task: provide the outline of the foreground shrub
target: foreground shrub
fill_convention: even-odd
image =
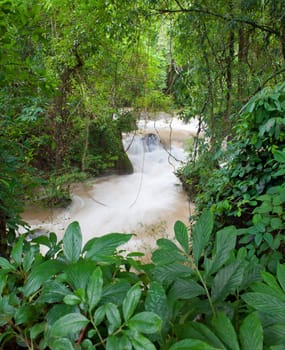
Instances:
[[[82,237],[79,225],[76,221],[68,227],[62,241],[58,242],[55,233],[28,241],[24,235],[19,237],[12,250],[10,260],[0,257],[0,344],[2,349],[92,349],[123,350],[128,349],[143,350],[166,349],[172,350],[195,349],[239,349],[243,350],[262,349],[282,349],[285,336],[285,266],[277,261],[276,274],[270,274],[249,245],[236,249],[238,235],[245,234],[233,226],[226,227],[214,233],[213,213],[205,210],[189,235],[186,225],[179,221],[174,225],[175,241],[163,238],[157,241],[158,248],[153,254],[151,263],[142,265],[139,253],[118,252],[117,248],[132,238],[131,234],[113,233],[92,239],[82,248]],[[44,256],[40,250],[41,244],[49,248]]]

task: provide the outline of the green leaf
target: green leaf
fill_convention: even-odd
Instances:
[[[169,350],[218,350],[218,349],[213,347],[206,343],[202,341],[194,339],[185,339],[178,342],[170,347]]]
[[[164,248],[155,250],[152,255],[152,261],[157,265],[168,265],[172,263],[181,261],[182,262],[186,261],[188,259],[184,256],[183,256],[181,251],[174,244],[175,248],[176,249],[166,249]]]
[[[86,290],[89,283],[89,280],[92,274],[97,267],[97,263],[93,261],[80,260],[76,262],[69,265],[65,268],[66,278],[67,281],[74,290],[83,289],[81,290]]]
[[[81,303],[81,299],[77,296],[73,294],[69,294],[65,296],[63,300],[65,304],[70,305],[77,305]]]
[[[117,342],[117,346],[116,350],[132,350],[132,345],[130,341],[127,336],[123,334],[118,340]]]
[[[162,321],[158,315],[152,312],[142,312],[137,314],[130,319],[127,324],[128,324],[129,328],[140,333],[151,334],[159,332],[161,328]]]
[[[120,327],[121,323],[121,317],[118,308],[115,304],[110,303],[106,303],[108,304],[105,304],[105,310],[107,319],[109,322],[108,329],[108,333],[111,334]]]
[[[210,211],[206,210],[208,211],[204,211],[195,225],[193,230],[192,237],[192,244],[193,254],[196,264],[198,264],[198,261],[201,256],[202,252],[208,243],[212,232],[213,226],[213,215]]]
[[[56,281],[50,281],[46,283],[43,286],[42,292],[37,300],[38,303],[54,303],[61,302],[66,295],[70,293],[70,289],[66,287],[63,283]]]
[[[23,292],[25,296],[29,296],[40,288],[44,282],[46,282],[49,278],[62,270],[64,265],[62,262],[55,260],[48,260],[34,267],[31,272],[28,278],[27,283],[23,288]]]
[[[129,319],[133,314],[139,302],[141,295],[142,292],[139,283],[137,283],[128,291],[125,298],[124,297],[123,306],[123,316],[125,321],[128,321]]]
[[[100,324],[104,319],[106,314],[106,310],[105,306],[107,304],[103,304],[105,305],[102,305],[97,309],[96,310],[94,314],[94,322],[96,326]]]
[[[165,286],[169,286],[174,281],[178,279],[176,278],[185,278],[189,277],[193,274],[193,270],[189,267],[181,264],[175,263],[170,264],[172,265],[168,265],[158,266],[152,269],[151,273],[153,277],[153,279],[158,281],[165,285]]]
[[[103,291],[103,293],[101,303],[104,303],[111,302],[117,305],[121,305],[122,304],[127,292],[128,292],[131,286],[129,282],[124,279],[121,279],[117,281],[114,281],[114,283],[104,286]]]
[[[283,151],[277,150],[275,150],[273,155],[275,160],[279,162],[280,163],[285,163],[285,153],[283,149]]]
[[[278,230],[283,228],[283,221],[279,218],[272,218],[270,222],[270,225],[273,230]]]
[[[50,333],[51,337],[65,337],[81,331],[89,322],[89,321],[86,317],[79,313],[72,313],[61,317],[52,325]]]
[[[285,265],[283,264],[278,263],[277,268],[277,277],[278,281],[282,288],[285,293]]]
[[[185,253],[186,254],[188,255],[189,253],[189,240],[188,231],[186,226],[183,222],[179,221],[176,221],[174,225],[175,239],[179,242]]]
[[[271,295],[270,295],[263,293],[256,293],[252,292],[254,293],[246,293],[242,295],[242,299],[248,304],[255,309],[263,313],[272,315],[276,318],[276,322],[285,322],[285,302]]]
[[[174,332],[178,335],[179,339],[187,338],[199,340],[205,342],[210,345],[218,349],[226,350],[225,346],[224,345],[220,339],[215,335],[215,333],[210,330],[208,326],[200,322],[192,321],[190,322],[186,322],[182,324],[184,325],[177,324],[175,331],[177,332]]]
[[[47,324],[43,322],[41,323],[37,323],[32,326],[30,330],[30,336],[32,340],[36,339],[38,336],[40,334],[44,332],[46,325]]]
[[[16,271],[16,267],[9,262],[6,258],[2,257],[0,257],[0,265],[1,269],[2,269],[8,272],[12,271]]]
[[[185,300],[194,298],[195,297],[201,295],[205,295],[205,289],[195,281],[190,279],[188,280],[181,279],[177,279],[171,287],[168,294],[170,298],[177,299],[185,299]]]
[[[16,264],[19,266],[22,262],[23,244],[25,237],[25,235],[21,235],[17,241],[11,252],[11,254]]]
[[[227,260],[229,259],[231,251],[235,248],[236,244],[236,240],[237,232],[234,226],[224,228],[216,233],[215,252],[212,260],[207,260],[206,267],[206,274],[209,275],[214,273],[218,271]]]
[[[49,345],[51,350],[74,350],[74,348],[71,341],[69,339],[65,338],[58,338],[60,339],[55,339],[51,341],[50,345]]]
[[[212,328],[214,332],[223,342],[227,347],[230,350],[240,350],[239,346],[236,332],[230,320],[224,313],[220,312],[219,312],[215,318],[214,316],[211,322]]]
[[[106,348],[106,350],[118,350],[119,346],[118,348],[118,339],[117,337],[113,335],[109,335],[107,339]]]
[[[154,281],[150,283],[147,293],[145,301],[145,310],[147,311],[156,313],[163,321],[165,324],[168,321],[170,314],[167,298],[164,288],[162,287],[160,283]]]
[[[150,340],[142,335],[137,333],[128,333],[128,336],[135,350],[156,350],[156,348]]]
[[[26,323],[32,324],[37,317],[37,310],[35,306],[26,304],[23,305],[17,308],[17,309],[14,317],[16,325],[18,325]]]
[[[211,295],[213,301],[222,300],[235,291],[241,284],[243,280],[244,267],[241,261],[235,261],[229,265],[219,270],[214,279],[212,284]]]
[[[82,236],[79,224],[78,222],[72,222],[67,228],[63,238],[63,251],[65,256],[69,262],[75,262],[79,260],[81,254],[82,244]]]
[[[96,261],[100,261],[104,257],[113,255],[117,247],[126,243],[130,240],[133,235],[131,234],[116,233],[112,233],[103,236],[94,238],[86,243],[83,251],[86,251],[86,258],[90,258]]]
[[[89,308],[90,312],[91,312],[101,299],[102,295],[103,282],[102,271],[99,267],[97,267],[90,277],[89,282],[87,286],[87,295]]]
[[[49,326],[53,325],[60,317],[73,313],[79,312],[79,310],[78,306],[74,306],[63,304],[56,304],[52,306],[51,307],[45,317],[47,321]]]
[[[263,329],[260,321],[256,316],[256,315],[252,313],[245,318],[241,325],[240,330],[240,339],[242,350],[262,350],[263,348]]]
[[[282,344],[285,348],[285,332],[284,323],[280,324],[276,324],[265,328],[264,332],[264,336],[267,345],[280,345]]]

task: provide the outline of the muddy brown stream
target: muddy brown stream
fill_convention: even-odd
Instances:
[[[195,133],[197,126],[195,122],[187,125],[177,119],[161,114],[160,118],[155,121],[140,121],[138,132],[134,135],[126,135],[124,141],[130,159],[134,167],[134,173],[130,175],[100,177],[85,182],[75,184],[72,188],[72,203],[67,209],[44,209],[37,207],[27,207],[23,215],[23,219],[30,224],[32,228],[42,232],[55,232],[61,239],[68,224],[74,221],[79,222],[83,236],[85,242],[94,237],[113,232],[121,232],[134,233],[135,235],[124,249],[131,251],[139,251],[148,254],[154,247],[157,239],[163,237],[173,237],[173,226],[176,220],[180,220],[188,224],[188,219],[193,208],[182,188],[181,184],[174,173],[186,156],[185,151],[185,144]]]

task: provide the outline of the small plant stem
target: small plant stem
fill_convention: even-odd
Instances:
[[[216,316],[216,311],[212,302],[210,294],[206,284],[199,270],[197,265],[195,263],[193,259],[194,258],[190,258],[191,262],[191,264],[196,272],[201,282],[204,289],[205,289],[206,295],[208,300],[214,317]]]

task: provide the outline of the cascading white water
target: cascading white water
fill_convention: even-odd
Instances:
[[[125,249],[135,251],[148,251],[154,247],[156,239],[163,236],[173,237],[173,226],[176,220],[183,220],[186,224],[189,216],[189,204],[180,184],[174,173],[175,169],[185,157],[183,142],[195,132],[196,125],[186,125],[176,119],[163,118],[156,121],[140,121],[139,132],[135,135],[125,135],[124,142],[130,159],[134,167],[134,173],[130,175],[104,177],[83,183],[75,185],[73,189],[72,203],[66,210],[28,210],[24,213],[23,217],[32,227],[55,232],[61,238],[68,224],[73,221],[79,221],[85,242],[91,238],[112,232],[127,232],[136,234]]]

